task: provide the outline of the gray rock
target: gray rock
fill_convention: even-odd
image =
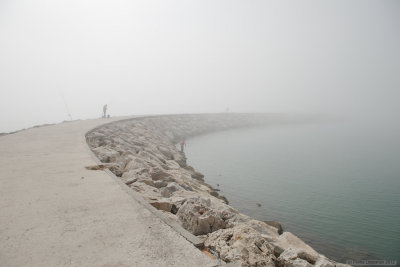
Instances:
[[[277,229],[279,234],[281,235],[283,233],[283,229],[280,223],[275,221],[262,221],[265,223],[276,228]]]
[[[172,203],[164,201],[151,201],[150,204],[156,208],[156,209],[165,211],[170,212],[171,212],[172,207]]]
[[[232,228],[219,230],[207,235],[205,242],[205,246],[216,253],[223,261],[230,262],[236,261],[242,266],[275,266],[274,262],[276,259],[274,255],[272,246],[256,231],[250,227],[243,225],[239,225]]]
[[[306,261],[302,259],[298,258],[297,259],[289,261],[284,263],[285,264],[281,266],[283,267],[312,267],[312,265]]]
[[[269,242],[274,241],[276,241],[279,236],[278,231],[277,229],[262,222],[257,220],[251,219],[246,222],[243,223],[250,227],[251,227],[258,232],[263,235],[263,237],[267,239]]]
[[[315,262],[314,266],[317,267],[335,267],[335,263],[326,258],[322,256]]]
[[[164,146],[159,146],[158,149],[168,160],[172,160],[173,158],[173,152],[171,150]]]
[[[157,188],[162,188],[167,186],[169,184],[165,181],[161,180],[156,180],[158,181],[154,181],[154,186]]]
[[[183,191],[184,190],[180,185],[175,182],[171,182],[166,186],[168,190],[172,193],[176,191],[181,191],[181,190]]]
[[[300,249],[292,248],[290,247],[281,253],[277,260],[278,265],[283,267],[286,266],[296,266],[292,264],[301,264],[297,266],[307,266],[303,261],[304,261],[311,266],[315,263],[318,257],[318,255],[312,255],[310,254],[306,251]],[[294,261],[296,260],[302,260],[300,261]]]
[[[224,202],[224,203],[228,205],[229,203],[228,199],[224,196],[223,195],[219,195],[218,198]]]
[[[219,196],[219,194],[215,191],[210,191],[210,193],[209,191],[210,195],[218,198]]]
[[[195,235],[203,235],[217,230],[225,227],[226,223],[221,213],[212,209],[207,206],[193,200],[188,200],[178,209],[177,215],[182,224],[184,228]]]
[[[120,155],[120,153],[112,149],[104,147],[98,147],[91,150],[94,152],[101,162],[106,163],[114,163],[119,159]]]
[[[161,189],[160,192],[163,197],[168,198],[171,196],[171,192],[166,188],[165,187]]]
[[[171,176],[170,174],[158,168],[152,168],[149,173],[151,178],[154,180],[170,180]]]
[[[125,167],[125,171],[134,170],[141,168],[146,168],[147,166],[143,160],[139,158],[135,158],[130,161],[129,161]]]
[[[283,234],[278,237],[276,241],[273,242],[273,244],[277,253],[284,253],[282,252],[288,249],[292,249],[298,251],[298,253],[302,252],[306,254],[303,255],[308,255],[315,261],[318,259],[319,255],[316,251],[309,246],[303,241],[293,234],[289,232],[284,232]]]
[[[149,179],[140,178],[136,180],[139,182],[141,182],[150,186],[155,187],[155,185],[153,181]]]
[[[167,165],[169,169],[176,170],[181,168],[179,164],[176,161],[172,160],[167,160],[166,162],[166,166]]]
[[[176,152],[178,153],[174,153],[173,158],[181,167],[185,167],[186,165],[186,158],[183,154]]]
[[[199,172],[195,171],[192,175],[191,173],[191,177],[197,180],[204,181],[204,175]]]

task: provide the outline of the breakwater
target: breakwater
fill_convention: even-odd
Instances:
[[[345,266],[328,259],[314,250],[290,232],[282,232],[277,223],[259,221],[240,213],[228,205],[228,200],[224,197],[219,195],[217,191],[204,182],[203,175],[187,165],[185,155],[176,148],[176,143],[186,138],[205,133],[234,128],[297,122],[307,120],[307,118],[294,118],[289,116],[261,114],[199,114],[197,115],[180,115],[158,116],[138,118],[104,125],[91,131],[86,135],[87,141],[92,150],[102,162],[107,164],[110,170],[131,188],[141,194],[145,200],[181,225],[190,232],[204,240],[205,247],[214,255],[226,262],[237,262],[244,266]]]

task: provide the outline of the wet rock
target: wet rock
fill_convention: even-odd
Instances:
[[[199,172],[195,171],[192,175],[191,173],[191,177],[197,180],[204,181],[204,175]]]
[[[311,266],[315,263],[317,259],[315,255],[311,255],[308,253],[304,251],[292,248],[288,248],[283,252],[281,254],[278,258],[277,261],[278,266],[282,267],[291,266],[302,266],[307,267]]]
[[[319,255],[316,251],[309,246],[303,241],[293,234],[289,232],[285,232],[276,239],[278,240],[273,241],[273,244],[275,248],[275,251],[280,254],[289,249],[296,251],[299,254],[304,256],[301,257],[305,259],[308,258],[310,262],[314,261],[314,262],[318,259]]]
[[[314,266],[317,267],[335,267],[335,263],[332,261],[331,261],[325,257],[323,256],[322,256],[315,262]],[[336,265],[336,266],[340,267],[337,265]],[[343,265],[345,266],[344,263]],[[349,266],[348,264],[347,266]]]
[[[219,197],[219,194],[215,191],[211,191],[209,192],[210,194],[211,195],[215,197]]]
[[[276,228],[277,229],[279,234],[281,235],[283,233],[283,229],[280,223],[275,221],[262,221],[265,223]]]
[[[188,166],[188,165],[183,168],[193,173],[194,171],[195,173],[195,169],[191,166]]]

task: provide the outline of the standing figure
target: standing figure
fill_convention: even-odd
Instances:
[[[183,153],[184,152],[184,148],[186,144],[185,141],[186,140],[182,140],[180,144],[181,146],[181,152]]]
[[[103,118],[106,118],[107,108],[107,104],[103,106]]]

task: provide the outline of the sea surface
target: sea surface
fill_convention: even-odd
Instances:
[[[400,261],[400,132],[394,124],[347,120],[333,122],[278,125],[231,130],[203,135],[187,140],[186,153],[190,165],[204,174],[206,182],[221,190],[220,194],[227,197],[231,205],[243,213],[261,220],[275,220],[281,223],[285,231],[290,231],[320,252],[331,258],[341,262],[348,260],[373,259],[395,260]]]

